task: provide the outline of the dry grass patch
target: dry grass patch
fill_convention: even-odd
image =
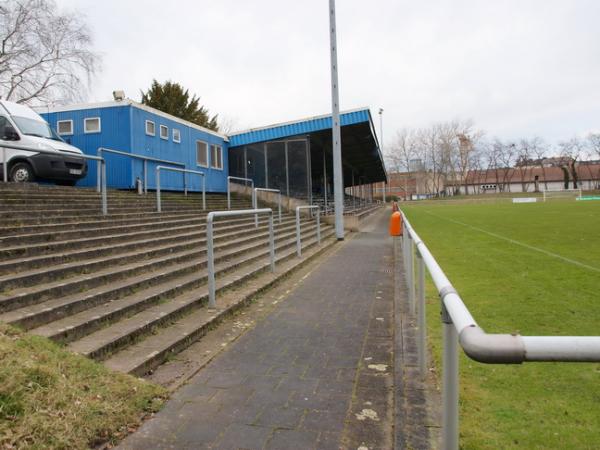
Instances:
[[[59,448],[70,449],[94,447],[106,443],[113,443],[138,426],[144,416],[156,411],[163,403],[166,393],[162,387],[134,377],[110,371],[103,366],[87,358],[70,353],[47,339],[26,334],[0,323],[0,446],[4,449],[19,448],[38,449]]]

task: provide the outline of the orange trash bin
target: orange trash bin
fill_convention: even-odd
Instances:
[[[402,215],[398,210],[392,213],[390,220],[389,231],[390,236],[402,236],[403,227],[402,220]]]

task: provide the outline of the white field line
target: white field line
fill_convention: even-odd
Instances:
[[[425,210],[426,213],[430,215],[465,227],[511,243],[543,254],[560,260],[567,263],[589,270],[600,273],[600,268],[594,267],[549,251],[509,238],[486,230],[460,221],[441,216]]]

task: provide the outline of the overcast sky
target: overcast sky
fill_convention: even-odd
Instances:
[[[455,118],[472,120],[490,136],[509,138],[538,135],[552,143],[600,128],[600,1],[594,0],[410,0],[337,0],[340,103],[342,109],[370,106],[379,132],[378,108],[384,108],[384,142],[389,144],[398,128],[417,127]],[[110,100],[113,89],[123,89],[133,100],[140,100],[140,89],[147,89],[152,79],[177,81],[198,95],[205,106],[241,129],[331,112],[328,19],[328,0],[285,1],[281,0],[170,0],[58,0],[60,6],[85,12],[94,37],[94,48],[103,55],[103,70],[93,83],[89,101]]]

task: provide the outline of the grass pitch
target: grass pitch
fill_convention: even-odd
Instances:
[[[577,202],[573,200],[557,200],[544,203],[520,204],[504,203],[420,202],[402,208],[461,296],[480,326],[490,333],[518,332],[524,335],[600,335],[600,202]],[[460,421],[461,449],[600,449],[600,364],[582,363],[525,363],[521,365],[485,365],[472,361],[462,354],[460,361]],[[436,366],[440,368],[441,332],[439,299],[429,282],[428,305],[428,328]]]

